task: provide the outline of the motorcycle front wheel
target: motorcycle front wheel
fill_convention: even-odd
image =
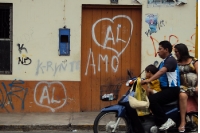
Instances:
[[[127,118],[119,117],[117,117],[117,112],[101,112],[96,118],[94,122],[93,129],[94,133],[129,133],[130,131],[130,129]]]

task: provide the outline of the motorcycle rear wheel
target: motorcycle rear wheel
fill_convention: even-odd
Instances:
[[[96,118],[94,122],[93,129],[94,133],[112,133],[113,127],[115,123],[116,125],[117,119],[120,117],[117,117],[117,112],[101,112]],[[121,119],[114,133],[129,133],[130,131],[130,130],[127,119],[121,117]]]

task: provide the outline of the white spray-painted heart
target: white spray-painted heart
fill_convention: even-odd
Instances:
[[[67,102],[66,89],[65,87],[61,82],[57,81],[53,82],[41,81],[40,83],[39,81],[34,90],[34,100],[37,105],[42,107],[49,108],[52,112],[56,112],[54,111],[56,110],[63,107],[66,103]],[[44,87],[42,91],[44,92],[42,93],[48,92],[47,93],[49,92],[47,91],[43,91],[45,90],[47,90],[54,84],[58,84],[62,87],[59,87],[59,89],[63,89],[64,97],[62,100],[64,101],[57,100],[53,99],[53,97],[52,95],[51,102],[52,103],[58,103],[59,106],[55,108],[52,107],[47,105],[42,104],[41,100],[43,100],[41,97],[44,95],[43,93],[42,96],[40,96],[40,100],[39,101],[35,98],[37,98],[37,90],[40,89],[39,86],[40,85],[42,84],[45,84],[48,85]],[[55,89],[56,88],[53,88],[53,94]],[[47,98],[48,100],[48,95],[44,98]]]
[[[112,18],[113,19],[107,18],[103,18],[98,20],[93,24],[92,29],[92,37],[95,43],[99,46],[105,49],[108,49],[114,51],[117,55],[118,57],[122,54],[129,44],[132,34],[133,28],[133,23],[130,17],[125,15],[119,15]],[[95,35],[95,28],[98,23],[102,21],[107,20],[113,23],[114,23],[114,20],[118,18],[124,18],[129,20],[131,27],[130,35],[126,44],[124,47],[121,51],[117,51],[116,49],[106,46],[105,44],[103,45],[98,42]]]

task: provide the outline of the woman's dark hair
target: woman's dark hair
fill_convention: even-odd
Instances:
[[[152,72],[150,73],[154,74],[159,70],[156,66],[151,64],[152,65],[148,65],[145,69],[146,72]]]
[[[168,41],[162,41],[158,44],[161,45],[165,50],[167,48],[169,53],[173,52],[172,51],[172,46],[170,42]]]
[[[178,60],[179,61],[183,61],[188,59],[189,58],[193,58],[193,56],[190,56],[188,49],[186,45],[182,43],[178,43],[180,44],[177,44],[173,47],[176,48],[178,50],[180,57]]]

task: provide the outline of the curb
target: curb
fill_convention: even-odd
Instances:
[[[93,126],[94,125],[73,125],[70,124],[66,125],[0,125],[0,131],[24,131],[39,130],[53,130],[66,131],[81,130],[92,130]]]

